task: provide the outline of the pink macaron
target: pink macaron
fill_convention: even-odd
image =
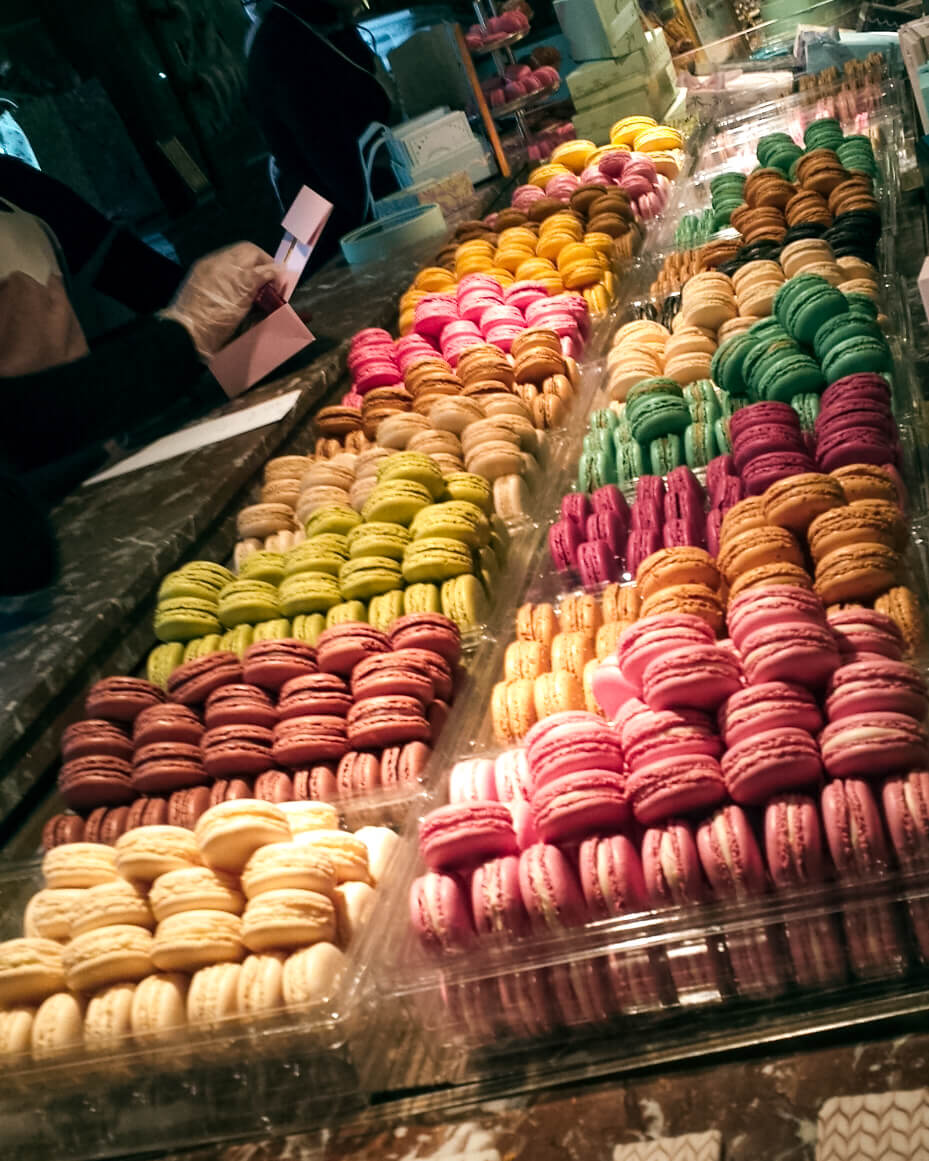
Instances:
[[[761,805],[774,795],[817,786],[822,779],[822,764],[816,743],[808,730],[787,726],[753,732],[729,748],[722,758],[721,767],[729,794],[735,802],[745,805]]]
[[[539,838],[546,842],[562,843],[580,840],[594,833],[620,832],[630,820],[630,809],[624,790],[624,777],[613,770],[586,769],[553,780],[535,789],[531,801],[532,816]]]
[[[487,860],[517,854],[517,844],[510,811],[504,803],[471,801],[437,808],[424,817],[420,824],[419,833],[420,848],[427,866],[435,870],[452,870],[476,865]]]

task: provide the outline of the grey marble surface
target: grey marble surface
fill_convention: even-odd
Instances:
[[[438,247],[434,244],[357,270],[331,262],[297,291],[292,302],[319,340],[321,354],[296,374],[286,375],[218,409],[215,414],[247,406],[298,386],[302,391],[297,405],[281,422],[88,488],[77,489],[54,511],[53,520],[61,548],[62,570],[57,584],[34,599],[0,603],[0,844],[7,855],[22,856],[34,848],[35,828],[8,842],[53,787],[60,729],[80,716],[85,689],[103,674],[134,672],[155,642],[149,624],[157,586],[164,574],[185,559],[201,557],[224,560],[235,541],[234,513],[258,491],[263,463],[296,439],[304,452],[312,449],[311,414],[344,393],[345,357],[350,336],[364,326],[395,327],[398,297]],[[502,189],[491,182],[481,192],[474,213],[485,213]]]

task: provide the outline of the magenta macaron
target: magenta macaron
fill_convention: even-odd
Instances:
[[[716,758],[703,754],[685,754],[661,758],[642,765],[627,776],[626,791],[636,820],[645,826],[653,826],[674,817],[699,814],[725,801],[727,793],[719,763]]]
[[[144,679],[119,676],[113,676],[98,681],[88,692],[85,699],[85,710],[89,718],[100,718],[131,723],[139,713],[150,706],[165,701],[165,695],[161,689]]]
[[[471,911],[478,934],[503,933],[510,936],[520,936],[529,930],[529,920],[521,892],[519,874],[519,857],[512,855],[487,860],[474,869],[470,883]]]
[[[277,714],[280,719],[312,715],[325,715],[346,716],[353,703],[353,699],[345,680],[333,673],[311,673],[291,679],[278,692]]]
[[[567,711],[547,717],[532,727],[526,737],[526,750],[533,790],[566,775],[591,769],[612,771],[618,773],[622,770],[622,751],[619,735],[614,728],[595,715],[581,711]]]
[[[316,649],[304,642],[296,639],[281,639],[255,642],[245,652],[242,663],[244,682],[277,691],[288,681],[308,673],[317,673]]]
[[[125,730],[116,724],[102,719],[85,719],[69,725],[64,731],[61,740],[62,761],[67,762],[77,758],[96,755],[107,755],[127,760],[132,758],[132,744]]]
[[[622,633],[618,647],[618,659],[624,677],[635,687],[640,690],[645,669],[652,660],[664,656],[668,651],[691,645],[712,645],[715,640],[713,630],[702,618],[689,614],[660,614],[641,618]]]
[[[204,765],[209,776],[214,779],[225,779],[231,777],[257,775],[272,766],[271,753],[273,735],[271,729],[262,726],[243,724],[229,724],[210,728],[204,733],[201,744]]]
[[[653,710],[637,699],[626,703],[621,716],[621,739],[626,762],[630,770],[634,771],[655,760],[686,755],[705,755],[718,759],[722,752],[722,742],[714,727],[713,718],[697,710]]]
[[[243,682],[242,664],[234,652],[220,651],[184,663],[172,672],[168,679],[167,688],[169,700],[190,706],[204,703],[213,691],[224,685]]]
[[[340,759],[349,749],[348,735],[345,718],[341,716],[316,714],[292,717],[280,721],[274,726],[272,752],[275,762],[294,768]]]
[[[618,832],[624,828],[630,817],[630,809],[624,790],[624,780],[622,775],[610,770],[585,769],[547,782],[533,792],[531,803],[532,816],[536,832],[541,840],[548,842],[568,842],[586,838],[589,834]]]
[[[429,871],[411,884],[409,902],[411,924],[423,944],[430,949],[445,950],[467,946],[474,941],[475,934],[464,888],[458,879],[453,876],[436,871]]]
[[[143,711],[135,720],[133,727],[133,744],[136,749],[155,742],[170,743],[179,743],[197,746],[201,740],[204,727],[198,715],[188,707],[177,704],[162,704]]]
[[[559,847],[550,844],[536,843],[524,850],[519,857],[519,882],[523,902],[533,927],[540,930],[557,930],[583,924],[589,916],[575,869]]]
[[[460,631],[456,623],[440,614],[432,613],[412,613],[397,618],[391,623],[388,634],[390,645],[395,649],[415,648],[426,649],[439,654],[451,665],[456,665],[460,656]]]
[[[757,733],[789,727],[814,733],[823,727],[823,718],[817,701],[809,691],[798,685],[787,682],[767,682],[744,687],[729,697],[720,707],[717,714],[720,731],[728,747],[732,747]]]
[[[261,726],[270,729],[275,725],[279,716],[267,692],[259,687],[243,683],[234,683],[216,688],[207,698],[204,709],[204,723],[208,729],[224,726],[247,725]]]
[[[476,865],[488,859],[517,854],[517,844],[510,811],[502,802],[473,802],[452,804],[434,809],[421,820],[419,831],[420,848],[426,863],[431,869],[448,870]]]
[[[416,740],[425,742],[431,739],[431,730],[424,713],[423,705],[419,698],[400,694],[368,697],[354,703],[347,716],[347,730],[350,747],[363,749],[382,748]]]
[[[372,654],[386,653],[391,650],[390,640],[386,634],[364,623],[353,622],[334,626],[323,631],[316,643],[317,661],[320,671],[349,676],[356,664]]]
[[[857,661],[842,666],[833,672],[828,686],[825,706],[830,722],[853,714],[882,712],[909,715],[921,723],[929,709],[929,698],[925,681],[919,671],[905,662],[876,657],[872,660]]]
[[[134,754],[132,779],[137,790],[142,794],[165,793],[207,783],[209,779],[205,770],[200,745],[175,742],[152,742],[145,745],[137,747]]]
[[[761,730],[750,734],[729,748],[722,758],[721,767],[729,795],[737,803],[745,805],[760,805],[774,795],[817,785],[822,777],[822,763],[816,742],[806,729],[783,726],[775,729]]]
[[[728,652],[714,645],[700,645],[693,644],[670,650],[652,659],[645,668],[642,678],[643,700],[654,710],[687,708],[714,712],[721,703],[741,687],[741,675],[738,663]]]
[[[822,759],[827,773],[834,778],[865,778],[878,779],[888,774],[929,765],[929,737],[923,725],[907,714],[881,712],[855,713],[842,717],[826,726],[819,738]]]

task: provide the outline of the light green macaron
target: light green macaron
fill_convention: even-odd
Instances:
[[[338,580],[329,572],[301,572],[285,578],[279,588],[280,609],[288,617],[295,617],[300,614],[323,613],[343,599]]]

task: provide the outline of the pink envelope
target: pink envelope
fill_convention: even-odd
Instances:
[[[282,292],[286,300],[290,298],[328,220],[333,210],[333,204],[308,187],[303,186],[281,222],[286,233],[275,255],[275,260],[285,271]]]
[[[285,361],[314,342],[314,336],[288,304],[270,314],[227,345],[210,360],[209,369],[230,398],[238,396]]]

